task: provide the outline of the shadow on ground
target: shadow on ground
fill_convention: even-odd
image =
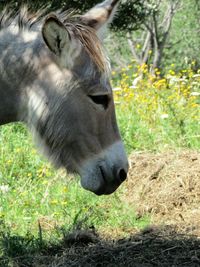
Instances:
[[[19,237],[10,236],[10,240],[2,240],[5,244],[0,266],[5,267],[9,266],[18,267],[93,267],[148,267],[152,266],[173,267],[177,266],[184,267],[191,267],[200,266],[200,239],[196,236],[177,233],[175,229],[168,226],[161,228],[151,227],[125,239],[114,240],[101,238],[93,231],[77,231],[71,234],[67,234],[59,244],[51,245],[40,244],[41,247],[34,248],[30,240]]]

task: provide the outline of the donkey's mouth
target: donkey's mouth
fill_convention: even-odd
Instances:
[[[98,195],[107,195],[113,193],[120,185],[120,184],[124,182],[127,177],[128,169],[128,161],[123,148],[123,144],[121,142],[117,142],[112,145],[107,149],[98,157],[87,161],[82,165],[82,169],[80,173],[81,179],[81,184],[83,188],[92,192]]]
[[[102,187],[96,191],[94,191],[92,192],[99,196],[102,195],[107,195],[112,194],[115,190],[116,192],[116,189],[120,186],[118,185],[113,185],[108,188],[106,185],[106,187]]]
[[[106,195],[111,194],[118,188],[121,183],[120,181],[116,179],[112,181],[108,181],[111,180],[106,177],[106,172],[103,167],[104,166],[99,166],[100,171],[102,179],[102,184],[100,188],[97,191],[93,192],[97,195]]]
[[[95,186],[94,183],[91,183],[91,184],[87,182],[85,184],[85,180],[89,181],[88,180],[90,179],[85,179],[83,177],[81,182],[83,188],[92,192],[99,196],[102,195],[107,195],[112,193],[118,188],[122,181],[121,181],[115,177],[112,177],[110,172],[109,174],[108,171],[105,170],[104,166],[100,165],[102,166],[98,166],[98,176],[97,174],[90,177],[91,180],[96,181]],[[87,178],[89,178],[88,176]]]

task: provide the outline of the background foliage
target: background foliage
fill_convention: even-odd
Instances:
[[[193,61],[197,62],[192,66],[196,71],[200,66],[200,59],[199,55],[200,47],[200,12],[199,1],[191,0],[183,1],[185,0],[178,0],[178,6],[172,19],[170,28],[165,42],[160,65],[156,66],[162,69],[163,74],[168,69],[170,64],[175,64],[175,69],[179,70],[183,69],[189,65]],[[127,31],[117,31],[117,35],[114,46],[112,43],[114,51],[113,55],[117,56],[113,59],[119,66],[123,67],[125,58],[129,59],[125,61],[129,63],[131,58],[137,61],[135,54],[141,56],[144,43],[148,29],[152,30],[152,20],[156,20],[158,27],[157,29],[158,33],[158,40],[163,37],[165,24],[164,15],[168,5],[172,4],[175,2],[170,0],[163,1],[156,0],[148,2],[148,13],[143,21],[139,22],[139,27],[133,31],[128,31],[129,35],[133,41],[132,45],[135,50],[135,53],[133,53],[128,40]],[[154,48],[149,52],[148,61],[142,62],[140,63],[148,63],[149,65],[153,63],[153,56],[155,52]],[[161,2],[158,9],[154,5]],[[150,44],[153,42],[151,39]],[[120,56],[121,53],[124,56]],[[114,37],[116,36],[116,31]]]

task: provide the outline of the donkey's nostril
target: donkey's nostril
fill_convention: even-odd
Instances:
[[[118,178],[121,182],[125,181],[127,177],[127,173],[124,169],[120,169],[118,172]]]

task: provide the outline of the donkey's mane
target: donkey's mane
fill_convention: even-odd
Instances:
[[[53,12],[52,14],[56,15],[61,22],[66,26],[67,31],[73,32],[74,36],[79,39],[79,40],[91,59],[100,71],[107,72],[109,71],[109,62],[104,50],[102,43],[98,37],[94,29],[85,24],[81,19],[81,15],[75,15],[75,12],[71,10],[65,11],[59,11]],[[23,6],[17,11],[10,11],[9,8],[5,8],[0,14],[0,30],[7,28],[11,25],[13,25],[21,31],[28,30],[30,31],[39,26],[43,23],[48,12],[47,8],[41,9],[34,13],[30,12],[27,6]]]

